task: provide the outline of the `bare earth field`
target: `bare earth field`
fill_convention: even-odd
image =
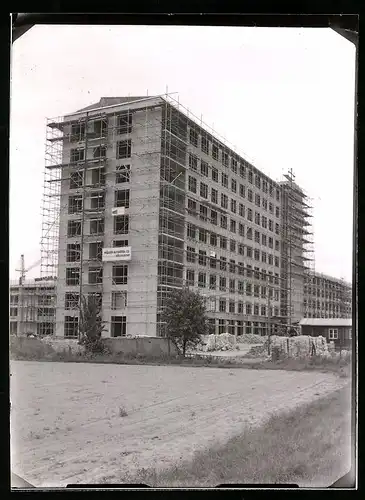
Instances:
[[[259,424],[272,413],[293,408],[316,399],[346,385],[347,381],[329,373],[238,369],[168,366],[125,365],[11,361],[11,423],[12,471],[37,487],[62,487],[69,483],[97,483],[106,478],[110,483],[119,482],[125,473],[148,467],[166,468],[192,457],[195,451],[218,442],[224,442],[241,432],[245,426]],[[127,411],[127,416],[120,416],[120,407]]]

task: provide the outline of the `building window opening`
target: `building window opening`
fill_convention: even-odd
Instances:
[[[129,230],[129,217],[125,215],[120,215],[122,216],[118,216],[114,217],[114,234],[128,234]]]
[[[116,168],[117,172],[116,173],[116,183],[118,184],[123,183],[130,182],[130,165],[118,165]]]
[[[122,114],[117,117],[117,133],[121,135],[124,134],[131,133],[132,131],[132,114],[127,112]]]
[[[126,265],[114,265],[113,267],[112,276],[113,284],[115,285],[119,285],[123,284],[123,285],[127,284],[128,278],[128,266]]]

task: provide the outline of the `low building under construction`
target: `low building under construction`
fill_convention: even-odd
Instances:
[[[10,324],[9,329],[11,335],[17,335],[21,336],[32,335],[38,336],[53,335],[54,333],[56,306],[56,283],[54,279],[35,279],[10,281]]]

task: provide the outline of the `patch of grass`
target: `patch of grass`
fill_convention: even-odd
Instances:
[[[164,471],[153,469],[140,469],[134,477],[114,478],[121,483],[144,483],[153,487],[212,487],[224,483],[256,484],[261,483],[273,484],[294,483],[300,486],[311,482],[314,488],[316,478],[329,478],[329,484],[338,470],[338,477],[345,473],[342,468],[349,462],[350,452],[350,389],[346,387],[326,397],[299,408],[289,413],[271,416],[261,427],[247,430],[242,434],[230,440],[223,446],[216,446],[195,454],[194,460]]]
[[[198,355],[184,358],[176,355],[163,355],[155,356],[139,354],[111,353],[113,354],[90,354],[72,353],[68,351],[46,354],[28,355],[17,356],[16,359],[50,362],[52,361],[82,363],[94,363],[109,364],[167,366],[171,365],[195,367],[208,367],[238,369],[263,369],[267,370],[276,369],[294,371],[316,371],[336,373],[345,378],[351,376],[351,357],[341,358],[337,357],[321,358],[319,355],[304,359],[296,358],[286,358],[275,361],[269,360],[262,360],[246,359],[242,357],[236,359],[213,356],[204,356]]]
[[[252,368],[261,369],[277,369],[293,371],[308,371],[315,370],[325,372],[331,372],[340,374],[344,377],[349,377],[351,374],[351,358],[349,357],[345,359],[331,358],[322,358],[319,356],[315,356],[308,358],[287,358],[276,361],[265,361],[254,363],[252,364]]]

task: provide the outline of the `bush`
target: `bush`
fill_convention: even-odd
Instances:
[[[166,325],[167,336],[173,343],[179,352],[185,357],[186,352],[196,348],[201,342],[201,337],[210,333],[211,329],[206,314],[204,299],[199,293],[193,291],[188,288],[184,288],[176,290],[172,290],[167,297],[165,309],[162,314],[161,319]]]
[[[81,297],[80,320],[80,332],[81,334],[80,345],[84,345],[87,352],[94,354],[107,354],[107,349],[101,337],[101,335],[105,328],[105,322],[102,321],[101,314],[101,305],[97,298],[93,296],[87,298],[84,296]]]
[[[128,414],[125,408],[124,407],[120,407],[119,410],[119,416],[122,417],[128,416]]]

